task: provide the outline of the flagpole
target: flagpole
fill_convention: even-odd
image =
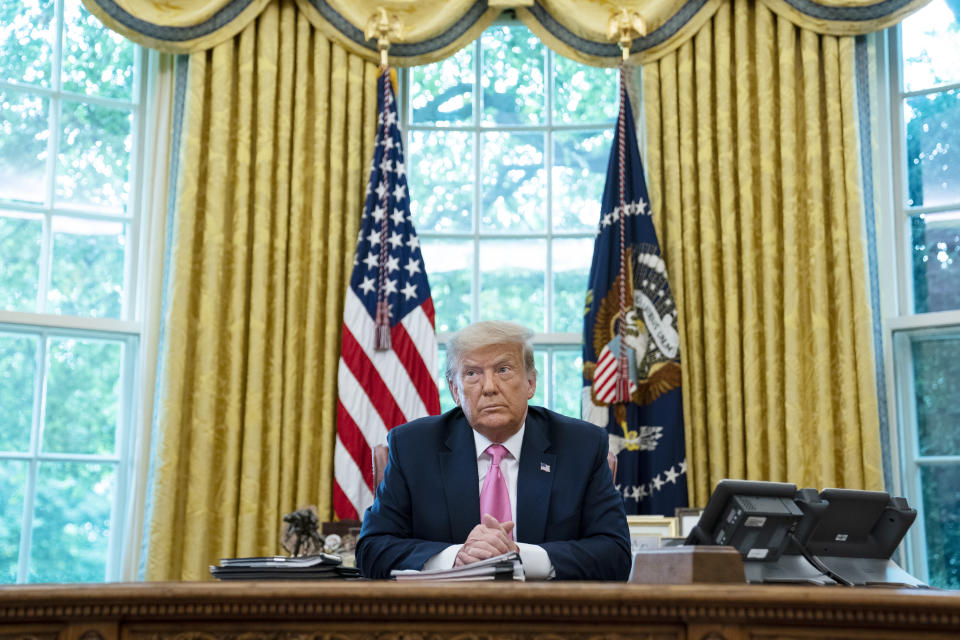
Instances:
[[[619,307],[618,323],[619,351],[617,358],[618,379],[614,393],[614,402],[624,404],[631,402],[629,368],[626,338],[627,305],[626,294],[628,272],[625,243],[626,225],[626,198],[625,194],[626,170],[626,71],[634,34],[642,36],[646,35],[646,24],[639,12],[622,8],[611,16],[608,26],[609,36],[617,35],[623,58],[619,64],[620,86],[619,96],[620,104],[617,127],[618,147],[618,210],[617,215],[619,235]]]
[[[380,232],[380,246],[378,262],[377,300],[375,318],[374,347],[376,351],[387,351],[391,349],[391,312],[387,297],[387,288],[386,284],[388,267],[387,262],[389,252],[387,247],[389,228],[387,210],[388,194],[386,184],[386,172],[384,172],[380,190],[383,215]],[[398,17],[388,15],[385,8],[379,6],[377,10],[369,19],[364,34],[367,40],[376,37],[380,63],[379,70],[384,79],[383,88],[383,104],[387,105],[388,95],[392,90],[388,53],[391,43],[391,38],[399,37],[400,25]]]

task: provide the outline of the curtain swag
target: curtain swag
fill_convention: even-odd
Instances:
[[[518,17],[552,49],[575,60],[595,66],[615,66],[621,59],[621,51],[610,25],[615,15],[625,10],[631,15],[639,15],[646,27],[646,34],[637,34],[630,47],[631,62],[643,64],[657,60],[689,40],[728,0],[451,0],[295,0],[298,7],[311,24],[347,50],[372,62],[380,61],[376,38],[367,38],[372,21],[384,10],[392,23],[398,27],[396,42],[390,42],[389,55],[393,66],[413,66],[442,60],[472,41],[506,9],[513,9]],[[173,53],[190,53],[209,49],[235,36],[275,0],[83,0],[85,7],[111,29],[144,46]],[[756,1],[799,27],[831,36],[860,35],[892,26],[930,0],[759,0]]]

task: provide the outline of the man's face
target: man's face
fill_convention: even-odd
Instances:
[[[501,443],[519,430],[525,418],[528,400],[534,395],[536,388],[536,374],[527,374],[523,363],[522,346],[518,344],[492,345],[468,352],[464,356],[454,379],[449,386],[454,399],[464,412],[470,426],[493,442]]]

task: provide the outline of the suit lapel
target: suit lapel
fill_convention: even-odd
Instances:
[[[448,515],[450,520],[451,540],[462,542],[480,521],[479,493],[478,489],[479,483],[475,445],[472,430],[462,415],[457,419],[452,421],[450,432],[444,444],[438,454]]]
[[[544,417],[528,410],[524,435],[519,464],[517,487],[517,515],[518,541],[536,543],[543,542],[554,475],[556,471],[556,454],[546,453],[551,443],[548,437]]]

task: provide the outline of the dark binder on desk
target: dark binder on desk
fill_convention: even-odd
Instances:
[[[314,556],[294,557],[275,556],[269,557],[222,558],[219,566],[211,565],[210,570],[214,577],[221,580],[304,580],[350,578],[360,578],[360,571],[356,567],[343,567],[341,557],[329,554],[322,554]]]

